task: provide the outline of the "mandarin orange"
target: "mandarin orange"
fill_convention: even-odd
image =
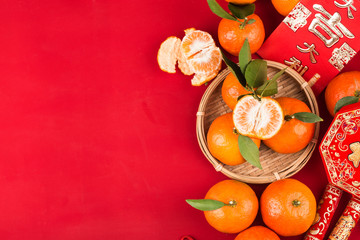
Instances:
[[[209,150],[212,155],[220,161],[228,165],[236,165],[241,164],[245,162],[245,160],[241,154],[239,149],[238,142],[238,135],[234,133],[234,126],[232,118],[232,113],[227,113],[215,119],[210,126],[207,135],[207,141]],[[259,147],[260,147],[261,140],[252,137],[253,142]]]
[[[275,8],[279,14],[280,13],[283,16],[287,16],[300,0],[272,0],[272,3]]]
[[[342,98],[348,96],[353,96],[360,97],[360,71],[351,71],[345,72],[340,74],[330,81],[325,91],[325,100],[327,108],[329,112],[332,116],[335,116],[334,109],[337,102]]]
[[[227,204],[231,204],[231,206],[224,206],[218,209],[210,211],[204,211],[205,217],[209,224],[220,232],[229,233],[238,233],[249,227],[253,222],[257,214],[259,205],[257,197],[255,193],[249,185],[235,180],[224,180],[219,182],[210,188],[205,197],[205,199],[213,199]]]
[[[306,147],[312,139],[314,135],[315,129],[315,123],[306,123],[294,118],[287,118],[287,116],[290,116],[295,113],[300,112],[311,112],[308,106],[303,102],[297,99],[288,97],[281,97],[276,99],[276,100],[280,105],[284,113],[285,118],[284,123],[281,127],[280,131],[276,135],[271,138],[264,141],[265,145],[277,152],[282,153],[294,153],[299,151]]]
[[[220,49],[216,46],[214,41],[212,37],[209,33],[199,30],[193,28],[185,29],[185,35],[181,42],[180,51],[190,68],[191,72],[196,73],[191,81],[193,86],[199,86],[213,79],[217,75],[221,68],[222,60]]]
[[[222,90],[222,97],[224,101],[228,106],[229,108],[233,110],[234,109],[237,102],[238,97],[241,95],[251,93],[251,92],[247,90],[243,87],[235,76],[231,73],[229,73],[223,82],[221,92]]]
[[[218,27],[218,37],[220,44],[226,51],[235,56],[238,56],[244,42],[247,37],[250,47],[251,53],[255,53],[262,45],[264,41],[265,37],[265,31],[263,23],[259,16],[255,14],[250,15],[246,18],[255,20],[255,22],[250,24],[246,24],[246,26],[241,30],[240,27],[241,23],[232,20],[224,19],[221,20]],[[243,22],[244,20],[239,19],[240,22]]]
[[[255,2],[257,0],[225,0],[228,2],[239,5],[245,5],[250,4]]]
[[[260,201],[261,213],[264,223],[278,234],[282,236],[294,236],[299,235],[307,231],[314,221],[316,212],[316,200],[311,190],[306,185],[299,181],[294,179],[283,179],[269,184],[262,194]]]
[[[261,226],[253,226],[245,230],[238,234],[235,240],[280,240],[280,239],[277,234],[268,228]]]

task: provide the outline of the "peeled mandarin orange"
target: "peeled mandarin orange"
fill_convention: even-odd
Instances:
[[[191,28],[185,30],[185,37],[181,40],[176,37],[172,36],[166,39],[160,46],[157,56],[157,60],[161,70],[170,73],[176,73],[176,64],[177,64],[182,73],[186,75],[190,75],[195,74],[191,81],[193,86],[199,86],[211,80],[216,77],[221,68],[222,58],[220,50],[216,45],[212,37],[209,33]]]
[[[284,117],[283,112],[281,107],[277,101],[269,97],[265,97],[261,98],[261,101],[255,98],[254,96],[249,95],[241,98],[237,103],[234,109],[233,114],[233,119],[234,125],[239,134],[246,136],[257,138],[262,140],[271,138],[279,132],[283,123]]]
[[[185,30],[185,37],[181,40],[180,50],[189,66],[191,70],[195,75],[192,81],[192,85],[199,86],[212,79],[215,77],[221,68],[222,58],[220,50],[216,45],[212,37],[209,33],[192,28]]]

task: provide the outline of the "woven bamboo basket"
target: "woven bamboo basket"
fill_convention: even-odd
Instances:
[[[262,170],[257,168],[246,162],[242,164],[234,166],[225,165],[212,156],[208,148],[206,138],[208,129],[213,120],[219,116],[232,111],[225,103],[222,98],[221,93],[222,83],[226,76],[230,73],[230,69],[225,69],[213,80],[206,90],[202,98],[197,112],[196,131],[198,142],[203,153],[216,170],[221,172],[230,178],[249,183],[259,184],[272,182],[276,180],[287,178],[293,175],[303,168],[310,158],[315,148],[319,133],[320,124],[316,123],[314,136],[311,142],[302,150],[296,153],[290,154],[281,154],[275,152],[263,144],[260,147],[260,162],[263,168]],[[284,74],[278,80],[278,92],[273,98],[284,96],[296,98],[305,102],[309,107],[313,113],[319,115],[318,105],[314,94],[308,82],[305,81],[300,74],[291,68],[287,68]],[[286,66],[280,63],[271,61],[267,61],[268,71],[268,77],[270,78]]]

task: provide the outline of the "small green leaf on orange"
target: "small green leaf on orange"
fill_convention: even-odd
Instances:
[[[285,72],[286,68],[283,69],[275,74],[270,80],[265,82],[263,85],[259,87],[256,91],[257,94],[263,97],[271,96],[277,93],[278,93],[278,88],[277,79]]]
[[[256,22],[256,20],[254,19],[249,19],[247,22],[248,26],[249,25]]]
[[[348,96],[341,98],[336,104],[334,110],[335,115],[341,108],[347,105],[354,104],[352,103],[357,103],[359,101],[359,97],[353,96]]]
[[[259,158],[259,150],[257,146],[252,140],[251,138],[239,134],[238,137],[238,144],[241,155],[245,158],[244,159],[252,165],[259,168],[260,169],[262,169]]]
[[[245,71],[245,77],[247,84],[251,87],[255,88],[259,87],[264,84],[267,79],[267,62],[263,60],[259,59],[255,59],[248,64]]]
[[[239,53],[239,65],[241,70],[243,74],[245,74],[245,70],[247,66],[251,61],[252,60],[250,48],[248,39],[246,38]]]
[[[220,201],[209,199],[187,199],[186,202],[193,207],[199,210],[204,211],[209,211],[218,209],[226,205],[226,204]]]
[[[216,1],[217,0],[207,0],[209,6],[212,12],[218,16],[222,18],[235,21],[237,20],[236,17],[235,17],[231,15],[222,8]]]
[[[224,51],[221,51],[222,57],[224,61],[229,68],[230,70],[233,74],[238,80],[243,87],[246,88],[246,81],[245,77],[240,68],[237,64],[233,62],[228,58],[226,56],[223,52]]]
[[[248,16],[253,14],[255,10],[255,4],[240,5],[232,4],[234,3],[229,3],[228,6],[229,9],[232,14],[236,17],[240,19],[244,19]]]
[[[294,118],[306,123],[314,123],[318,122],[323,121],[323,119],[317,115],[313,113],[307,112],[297,112],[299,113],[295,113],[291,116]]]

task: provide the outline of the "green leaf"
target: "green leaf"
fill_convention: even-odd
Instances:
[[[240,19],[244,19],[248,16],[254,13],[255,9],[255,4],[240,5],[236,5],[232,3],[229,3],[228,6],[229,9],[232,14],[236,17]]]
[[[222,8],[216,1],[217,0],[207,0],[209,6],[212,12],[218,16],[222,18],[229,19],[227,20],[232,20],[236,21],[237,19],[233,16],[231,15]]]
[[[267,62],[263,60],[259,59],[255,59],[248,64],[245,71],[245,77],[247,84],[251,87],[255,88],[259,87],[264,84],[267,79]]]
[[[249,43],[247,38],[246,38],[241,49],[239,53],[239,65],[241,70],[243,74],[245,74],[245,70],[247,66],[252,59],[251,54]]]
[[[238,139],[238,144],[241,155],[243,156],[245,160],[254,166],[259,167],[257,168],[262,169],[259,158],[259,150],[257,146],[249,137],[245,136],[239,134]]]
[[[287,67],[284,68],[280,71],[275,74],[270,80],[271,81],[275,81],[286,71]]]
[[[221,51],[222,57],[227,66],[228,66],[230,70],[238,80],[243,87],[246,88],[246,81],[245,77],[241,71],[240,67],[235,63],[233,62],[228,58],[227,58],[225,54]]]
[[[277,79],[285,72],[286,68],[283,69],[275,74],[269,81],[267,81],[261,86],[256,90],[256,94],[257,94],[264,97],[271,96],[277,93],[278,92],[278,88]]]
[[[357,103],[359,101],[359,97],[353,96],[346,96],[348,97],[344,97],[339,100],[338,101],[335,106],[334,111],[335,114],[343,107],[347,105],[354,104],[352,103]]]
[[[247,24],[251,24],[256,22],[256,20],[254,19],[249,19],[247,22]]]
[[[323,119],[317,115],[313,113],[307,112],[297,112],[299,113],[294,113],[292,116],[297,119],[303,122],[308,123],[314,123],[318,122],[323,121]]]
[[[267,81],[261,86],[256,90],[256,94],[261,96],[262,97],[266,97],[271,96],[277,93],[278,93],[278,85],[276,80],[274,81],[268,80],[270,81]]]
[[[209,199],[187,199],[186,202],[193,207],[199,210],[204,211],[209,211],[218,209],[226,205],[226,204],[220,201]]]

